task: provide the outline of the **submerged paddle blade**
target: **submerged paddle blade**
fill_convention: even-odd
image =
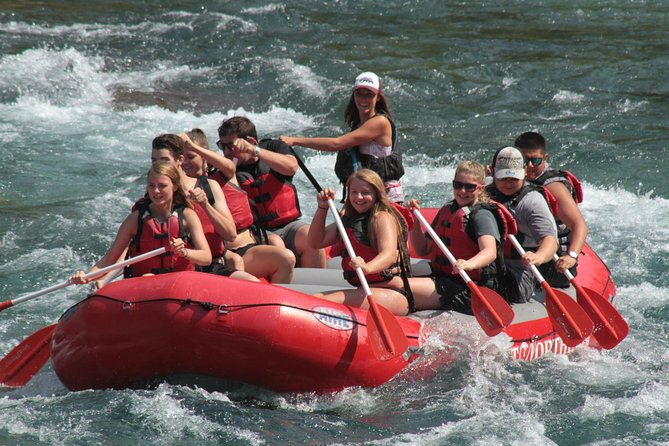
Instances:
[[[594,323],[594,327],[592,335],[604,349],[611,349],[621,342],[627,335],[629,331],[629,326],[620,314],[610,302],[593,290],[586,288],[574,283],[577,293],[577,301],[582,307]]]
[[[567,294],[559,290],[554,290],[545,281],[541,283],[546,292],[546,308],[550,319],[557,333],[565,344],[569,347],[573,347],[583,342],[585,338],[591,334],[593,329],[593,324],[590,318],[577,302]]]
[[[515,315],[510,305],[496,292],[489,288],[483,287],[479,287],[473,282],[469,280],[468,285],[471,291],[471,304],[474,315],[479,324],[488,336],[494,336],[498,334],[512,322]]]
[[[388,310],[384,307],[376,304],[372,299],[367,318],[367,332],[371,349],[377,359],[382,360],[389,360],[404,353],[409,347],[408,341],[405,334],[395,316]],[[387,337],[384,337],[383,333],[387,333]]]
[[[6,355],[0,362],[0,385],[11,387],[22,387],[40,370],[50,357],[51,347],[51,338],[57,324],[44,327],[31,335],[23,341]]]

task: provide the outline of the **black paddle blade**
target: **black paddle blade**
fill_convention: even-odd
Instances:
[[[550,319],[557,333],[565,344],[569,347],[573,347],[579,344],[592,333],[593,328],[593,324],[590,318],[577,302],[567,294],[559,290],[553,290],[545,281],[541,283],[546,292],[546,308]]]
[[[8,353],[0,362],[0,385],[11,387],[22,387],[38,372],[49,359],[51,350],[51,338],[57,324],[44,327],[31,335]]]

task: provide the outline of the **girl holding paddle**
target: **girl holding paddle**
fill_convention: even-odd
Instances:
[[[465,271],[475,283],[497,290],[508,292],[503,285],[506,277],[501,248],[503,239],[509,231],[515,232],[515,223],[512,216],[488,197],[484,189],[485,168],[480,164],[472,161],[464,161],[457,166],[453,183],[453,200],[448,202],[440,209],[431,225],[456,260],[453,265],[437,245],[421,229],[417,223],[410,232],[412,245],[417,255],[430,255],[433,277],[410,278],[410,285],[414,295],[416,310],[436,309],[451,310],[472,315],[471,290],[458,274],[460,270]],[[407,204],[412,211],[419,209],[419,202],[412,198]]]
[[[153,164],[147,174],[147,193],[150,201],[144,206],[140,206],[125,218],[119,229],[116,238],[107,252],[91,269],[90,273],[115,263],[123,254],[126,249],[131,257],[162,247],[167,249],[166,253],[132,265],[126,272],[126,276],[134,277],[149,274],[156,274],[174,271],[183,271],[194,270],[196,265],[206,266],[212,263],[212,256],[199,219],[189,202],[180,182],[180,174],[172,163],[159,161]],[[71,283],[82,284],[88,283],[83,271],[79,271],[70,278]]]
[[[405,234],[401,217],[386,196],[382,179],[378,174],[368,169],[360,169],[351,175],[346,184],[349,193],[345,201],[341,219],[357,257],[353,258],[348,257],[336,224],[325,225],[329,206],[327,201],[335,198],[335,192],[328,187],[317,194],[318,207],[308,234],[308,239],[312,248],[323,248],[337,244],[342,255],[342,266],[346,280],[359,288],[326,293],[317,295],[331,301],[368,309],[369,305],[367,296],[354,271],[359,267],[370,285],[372,294],[378,303],[397,315],[404,315],[413,310],[413,300],[410,293],[405,292],[401,271],[407,266],[400,263],[408,258]]]

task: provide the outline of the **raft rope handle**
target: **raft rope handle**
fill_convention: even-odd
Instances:
[[[332,317],[331,314],[320,311],[313,310],[297,306],[280,303],[265,303],[230,305],[222,304],[218,305],[207,302],[196,301],[189,298],[182,299],[176,298],[161,298],[132,302],[126,300],[122,301],[116,298],[99,294],[88,295],[90,296],[74,305],[78,305],[91,298],[96,297],[105,299],[124,304],[129,303],[135,305],[146,303],[155,303],[164,301],[179,302],[182,306],[187,304],[198,305],[209,311],[217,308],[217,313],[226,314],[236,311],[258,307],[277,306],[295,309],[315,314]],[[348,318],[349,321],[362,326],[367,326],[367,324],[352,318]],[[406,335],[411,339],[418,339],[419,335]]]

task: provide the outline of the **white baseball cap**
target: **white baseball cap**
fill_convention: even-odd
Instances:
[[[381,92],[381,82],[379,78],[375,73],[369,72],[364,72],[356,77],[353,89],[354,90],[361,88],[365,88],[370,90],[376,94]]]
[[[494,175],[496,179],[513,178],[523,180],[525,177],[525,168],[523,155],[517,148],[508,146],[510,147],[505,147],[497,152],[494,162]]]

